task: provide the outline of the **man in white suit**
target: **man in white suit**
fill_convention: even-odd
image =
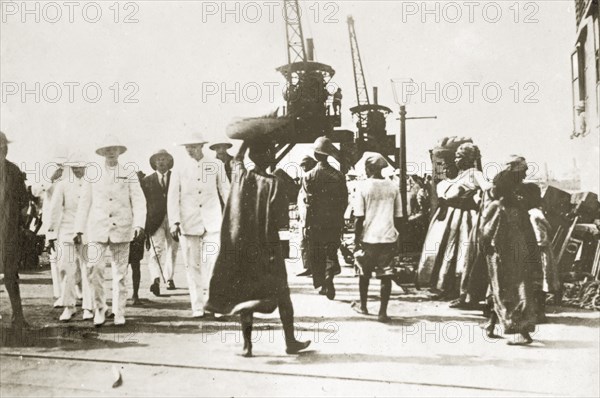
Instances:
[[[48,241],[48,227],[50,223],[50,206],[55,188],[62,179],[64,169],[63,164],[66,158],[62,157],[57,157],[48,165],[57,167],[50,177],[42,176],[40,183],[32,185],[32,194],[42,200],[42,226],[38,232],[41,235],[45,235]],[[49,254],[49,258],[51,269],[51,274],[53,289],[53,297],[56,299],[53,305],[56,308],[63,306],[62,287],[64,280],[64,274],[61,276],[57,263],[57,254],[54,248],[50,247]]]
[[[75,312],[77,293],[77,273],[80,271],[82,281],[83,303],[82,302],[84,320],[93,318],[93,308],[91,294],[86,269],[86,265],[82,258],[82,245],[75,246],[73,240],[75,233],[75,218],[83,187],[86,162],[81,154],[72,154],[65,164],[65,176],[55,187],[47,216],[49,224],[47,236],[50,248],[57,253],[57,265],[60,275],[64,275],[62,290],[62,303],[65,308],[59,319],[66,322],[70,320]]]
[[[104,287],[104,256],[108,247],[112,253],[112,263],[113,291],[112,310],[115,316],[114,325],[125,325],[125,307],[127,298],[126,279],[128,267],[129,246],[132,239],[143,239],[146,210],[146,202],[135,170],[125,168],[118,160],[119,156],[127,150],[115,137],[109,136],[101,147],[96,150],[97,154],[105,158],[105,163],[98,168],[99,174],[96,179],[89,172],[88,180],[84,185],[78,208],[75,225],[77,234],[75,242],[81,244],[81,235],[85,234],[88,242],[87,258],[88,264],[88,274],[92,288],[92,295],[94,302],[94,325],[99,326],[105,322],[107,308]]]
[[[192,308],[192,317],[204,317],[204,304],[208,298],[208,289],[214,265],[219,251],[220,233],[222,218],[221,200],[225,204],[229,193],[229,184],[224,165],[220,160],[213,158],[206,158],[203,153],[203,146],[208,142],[198,133],[183,143],[190,157],[187,161],[179,162],[173,173],[168,192],[167,203],[168,219],[171,225],[171,233],[174,239],[180,239],[186,270]]]

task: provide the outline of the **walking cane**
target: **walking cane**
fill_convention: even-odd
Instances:
[[[151,236],[149,239],[155,255],[156,256],[157,264],[158,264],[161,275],[164,284],[165,283],[166,285],[166,279],[165,281],[164,274],[162,268],[160,264],[160,259],[157,253]]]

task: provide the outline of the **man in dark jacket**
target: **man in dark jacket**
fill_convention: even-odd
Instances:
[[[335,297],[334,276],[341,272],[337,254],[341,241],[341,236],[344,225],[344,213],[348,204],[348,192],[344,174],[332,167],[327,160],[328,156],[338,156],[338,151],[327,137],[319,137],[314,143],[314,154],[318,164],[303,178],[303,187],[307,196],[307,215],[306,222],[308,247],[313,278],[313,284],[315,288],[321,287],[320,294],[326,295],[332,301]]]
[[[3,220],[0,224],[0,273],[4,273],[5,285],[10,299],[12,310],[12,327],[20,328],[28,326],[23,314],[18,279],[18,265],[20,244],[21,228],[23,221],[23,210],[28,206],[28,195],[23,176],[18,166],[6,159],[9,142],[4,133],[0,132],[0,220]]]
[[[169,231],[169,223],[167,215],[167,194],[171,177],[171,170],[174,164],[173,157],[166,150],[162,149],[150,156],[150,165],[155,172],[144,178],[142,186],[146,198],[147,208],[147,216],[145,228],[147,235],[146,247],[149,255],[149,268],[153,282],[150,288],[151,293],[160,296],[160,282],[161,274],[167,282],[167,289],[172,290],[176,289],[173,279],[178,247],[178,242],[174,240]]]

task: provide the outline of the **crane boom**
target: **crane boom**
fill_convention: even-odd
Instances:
[[[307,59],[304,38],[301,21],[301,12],[298,0],[284,0],[284,10],[286,29],[286,40],[287,46],[288,64],[292,64],[298,62],[305,62]]]
[[[365,77],[356,34],[354,24],[354,20],[352,16],[348,16],[347,21],[348,25],[351,48],[356,93],[357,101],[357,105],[370,105],[369,95]]]

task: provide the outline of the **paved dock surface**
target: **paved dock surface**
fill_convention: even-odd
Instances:
[[[22,275],[22,292],[26,316],[34,328],[18,333],[8,327],[9,309],[8,297],[3,287],[0,294],[1,329],[0,396],[11,396],[347,396],[600,396],[600,313],[562,307],[549,307],[548,324],[540,325],[534,335],[534,345],[514,348],[505,344],[510,337],[490,341],[479,326],[484,321],[480,311],[451,310],[446,303],[431,300],[428,292],[394,286],[389,311],[392,321],[386,324],[379,323],[375,316],[361,316],[350,308],[351,302],[358,299],[358,280],[349,267],[336,279],[337,297],[331,302],[312,289],[311,279],[293,276],[301,271],[301,265],[291,260],[288,267],[298,338],[313,340],[310,349],[298,355],[286,355],[278,313],[256,316],[254,339],[254,358],[241,358],[242,339],[237,319],[192,319],[183,264],[178,264],[175,280],[178,289],[170,292],[163,287],[161,297],[155,297],[148,290],[150,284],[147,268],[142,264],[142,306],[133,307],[128,304],[126,325],[116,328],[110,319],[102,328],[94,328],[90,321],[82,321],[80,308],[73,321],[65,324],[57,321],[62,309],[52,309],[52,290],[49,270]],[[376,315],[378,308],[379,282],[372,281],[369,310]],[[116,370],[122,375],[122,385],[112,388]]]

